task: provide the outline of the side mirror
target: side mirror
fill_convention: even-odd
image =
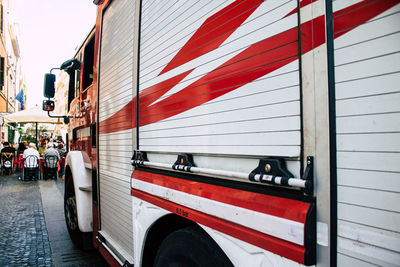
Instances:
[[[43,100],[42,107],[43,110],[46,111],[54,111],[55,107],[55,102],[52,100]]]
[[[45,74],[44,83],[44,97],[49,98],[53,98],[55,94],[55,84],[56,76],[53,74],[47,73]]]
[[[69,60],[68,60],[62,63],[61,67],[60,65],[60,70],[63,70],[70,74],[71,72],[71,71],[80,69],[81,68],[81,64],[80,61],[74,58]]]

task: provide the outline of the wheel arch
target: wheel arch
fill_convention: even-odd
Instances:
[[[70,167],[67,165],[65,165],[64,170],[64,181],[66,185],[70,180],[72,180],[72,173]]]
[[[71,181],[73,182],[76,200],[77,210],[78,224],[80,232],[93,232],[92,198],[92,192],[83,191],[78,188],[86,188],[91,187],[92,183],[91,170],[88,170],[85,166],[84,158],[81,151],[70,151],[67,156],[66,160],[65,171],[65,184]]]
[[[142,266],[146,267],[153,266],[154,261],[157,251],[160,246],[162,241],[171,233],[177,230],[190,226],[196,226],[202,229],[202,228],[192,221],[183,218],[177,215],[173,214],[168,214],[158,219],[158,220],[153,223],[147,232],[144,241],[142,256]],[[206,233],[203,229],[202,231]]]
[[[167,236],[173,232],[190,226],[195,228],[202,232],[207,239],[215,244],[219,248],[220,248],[222,253],[228,258],[223,249],[219,245],[200,225],[193,221],[183,218],[182,217],[172,213],[165,215],[153,223],[147,232],[144,241],[142,256],[142,262],[141,266],[146,267],[153,266],[157,251],[160,246],[162,242]]]

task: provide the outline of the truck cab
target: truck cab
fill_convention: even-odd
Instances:
[[[47,99],[43,101],[43,110],[48,111],[49,117],[61,117],[68,126],[67,140],[66,140],[68,152],[65,169],[65,187],[64,200],[66,224],[72,240],[78,247],[87,249],[93,247],[92,233],[93,229],[92,200],[92,175],[96,176],[96,101],[97,93],[93,85],[95,32],[93,27],[73,58],[62,63],[59,68],[53,68],[49,73],[45,74],[44,89],[44,95]],[[54,114],[55,106],[61,102],[65,106],[56,110],[66,113],[62,114]],[[51,72],[59,70],[58,77]],[[59,100],[64,97],[64,101]]]

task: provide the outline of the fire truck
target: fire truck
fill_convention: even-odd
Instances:
[[[94,0],[98,7],[96,25],[73,59],[64,62],[60,68],[69,74],[68,96],[68,114],[63,117],[68,126],[68,153],[65,170],[65,219],[71,239],[80,248],[96,247],[111,266],[371,266],[394,266],[400,263],[400,75],[400,2],[396,0],[228,0],[222,1]],[[43,108],[53,117],[55,75],[50,72],[45,77]]]

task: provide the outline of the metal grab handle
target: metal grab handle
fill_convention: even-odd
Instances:
[[[145,152],[135,151],[135,153],[131,160],[131,164],[137,167],[139,166],[167,170],[171,170],[194,173],[195,174],[201,174],[209,176],[215,176],[231,178],[247,179],[254,182],[258,182],[282,186],[299,188],[304,190],[308,194],[312,194],[313,183],[312,185],[313,174],[312,170],[313,166],[313,157],[307,157],[307,168],[305,172],[305,179],[283,176],[279,176],[272,174],[266,174],[261,172],[255,173],[256,169],[251,173],[247,173],[213,169],[196,167],[191,160],[191,155],[179,155],[177,161],[173,164],[152,162],[148,161]],[[288,171],[283,170],[284,173],[291,175]],[[261,159],[258,169],[263,163]]]

